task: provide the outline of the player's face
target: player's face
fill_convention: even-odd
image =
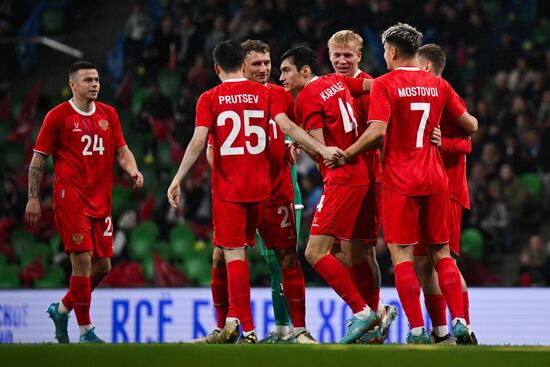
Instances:
[[[281,72],[280,79],[284,87],[286,92],[296,93],[300,91],[306,85],[306,80],[301,73],[297,69],[296,65],[292,64],[288,58],[282,61],[280,68]]]
[[[358,69],[358,65],[361,59],[361,52],[357,48],[350,46],[337,46],[329,49],[329,54],[330,60],[334,69],[336,73],[352,77],[354,76]]]
[[[268,81],[270,75],[271,69],[271,64],[270,55],[268,52],[264,53],[260,53],[255,51],[251,51],[253,52],[248,53],[245,59],[244,68],[244,76],[249,80],[264,84]]]
[[[99,75],[97,70],[93,69],[82,69],[77,71],[73,78],[70,82],[71,88],[75,96],[90,101],[96,100],[100,89]]]

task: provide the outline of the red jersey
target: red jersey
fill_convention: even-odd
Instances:
[[[438,126],[444,106],[447,106],[450,119],[456,119],[465,112],[465,108],[451,86],[443,79],[432,75],[415,67],[398,68],[374,80],[371,87],[369,113],[369,121],[378,120],[388,123],[383,152],[384,157],[383,168],[383,184],[392,190],[407,196],[420,196],[436,194],[444,190],[447,183],[447,179],[439,151],[429,140],[434,127]]]
[[[285,112],[285,102],[280,94],[275,93],[273,88],[267,88],[263,85],[242,78],[229,80],[205,92],[200,96],[196,110],[196,126],[203,126],[208,128],[212,135],[213,160],[212,175],[212,193],[227,201],[234,202],[255,202],[267,199],[270,195],[269,158],[266,132],[269,118]]]
[[[269,144],[269,160],[270,172],[271,192],[270,199],[289,201],[293,202],[294,198],[294,191],[291,174],[290,166],[287,161],[286,150],[285,137],[281,129],[273,119],[269,119],[269,126],[268,134]],[[287,115],[290,116],[294,102],[290,93],[286,93],[283,87],[266,82],[265,87],[272,89],[276,93],[278,93],[285,102]]]
[[[452,199],[456,201],[464,208],[470,209],[469,197],[466,173],[466,155],[471,153],[472,147],[471,138],[458,126],[454,122],[447,108],[445,108],[443,112],[440,124],[442,135],[442,141],[440,151],[442,159],[449,181],[449,188]],[[460,99],[464,107],[464,102]]]
[[[370,94],[364,94],[353,99],[353,106],[355,110],[358,123],[358,132],[359,136],[368,128],[368,111],[370,98]],[[369,173],[369,178],[371,182],[382,182],[382,171],[380,159],[380,153],[378,149],[374,150],[365,152],[366,156],[367,166]],[[367,73],[360,70],[358,70],[354,77],[364,79],[373,79],[373,77]]]
[[[112,194],[112,170],[116,150],[126,146],[118,116],[114,108],[100,102],[94,102],[90,112],[80,111],[71,100],[59,105],[50,111],[46,116],[42,125],[34,148],[35,152],[42,153],[47,155],[52,154],[54,162],[54,206],[63,206],[83,210],[86,216],[102,218],[109,216],[111,212]]]
[[[313,78],[296,97],[295,106],[296,117],[303,125],[305,130],[311,130],[322,129],[326,146],[336,146],[344,150],[354,143],[359,136],[355,111],[352,105],[353,103],[352,94],[361,95],[363,80],[335,74],[330,74]],[[325,183],[336,183],[349,186],[360,186],[368,184],[370,181],[367,168],[366,155],[362,154],[339,168],[331,169],[323,169],[322,173]]]

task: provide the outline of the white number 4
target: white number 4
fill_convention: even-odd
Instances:
[[[355,130],[357,136],[357,121],[354,115],[353,108],[348,101],[345,106],[344,103],[340,97],[338,100],[342,119],[343,120],[344,130],[347,133]]]
[[[93,152],[99,152],[100,155],[103,155],[105,149],[103,145],[103,138],[99,137],[96,133],[94,136],[92,150],[90,150],[90,146],[92,145],[92,138],[88,135],[83,135],[81,138],[81,142],[87,143],[86,144],[82,152],[83,156],[88,156],[93,154]]]
[[[416,147],[421,149],[423,146],[423,140],[425,128],[429,116],[430,110],[430,103],[411,103],[411,111],[423,111],[419,127],[417,132]]]

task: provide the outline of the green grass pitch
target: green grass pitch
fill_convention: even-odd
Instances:
[[[283,367],[363,366],[382,367],[400,366],[409,367],[427,367],[431,366],[444,367],[460,366],[465,367],[497,367],[510,366],[519,367],[550,366],[550,346],[479,346],[475,347],[386,345],[380,346],[341,345],[331,344],[310,346],[300,345],[202,345],[180,344],[115,344],[97,345],[15,344],[13,345],[0,345],[0,365],[5,366],[33,366],[110,367],[141,366],[154,367],[171,366],[194,367],[211,366],[230,367],[234,366]]]

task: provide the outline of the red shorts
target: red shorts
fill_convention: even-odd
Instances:
[[[293,202],[269,201],[264,207],[262,211],[261,220],[258,227],[258,231],[265,245],[266,249],[284,249],[293,248],[297,245],[296,230],[296,216]]]
[[[365,214],[365,216],[360,218],[363,222],[364,226],[366,227],[367,237],[365,241],[366,244],[376,244],[379,236],[380,230],[380,221],[381,199],[381,182],[374,182],[369,184],[369,188],[365,199],[367,202],[366,207],[370,209]]]
[[[450,197],[448,189],[440,193],[428,196],[408,196],[400,194],[385,187],[382,187],[382,223],[384,230],[385,242],[389,244],[406,245],[416,244],[419,242],[418,233],[419,227],[427,244],[441,244],[448,243],[449,237],[448,215],[450,203]]]
[[[73,252],[92,251],[94,257],[113,257],[113,226],[111,216],[104,218],[93,218],[85,215],[80,211],[73,210],[66,207],[57,206],[54,211],[54,220],[64,246],[65,252]]]
[[[310,232],[311,235],[327,235],[346,240],[365,240],[372,236],[365,225],[364,219],[371,215],[372,207],[369,207],[368,193],[370,185],[358,186],[349,186],[337,184],[327,184],[325,187],[316,209]]]
[[[212,195],[212,214],[214,229],[214,234],[213,243],[217,246],[224,248],[241,248],[245,246],[255,247],[255,235],[260,219],[260,214],[266,201],[258,202],[244,203],[228,202],[216,195]]]
[[[460,245],[461,225],[463,206],[454,200],[450,200],[449,221],[449,243],[450,249],[456,256],[460,256]],[[427,248],[422,233],[419,233],[419,243],[413,247],[413,252],[414,256],[427,256],[428,254]]]

